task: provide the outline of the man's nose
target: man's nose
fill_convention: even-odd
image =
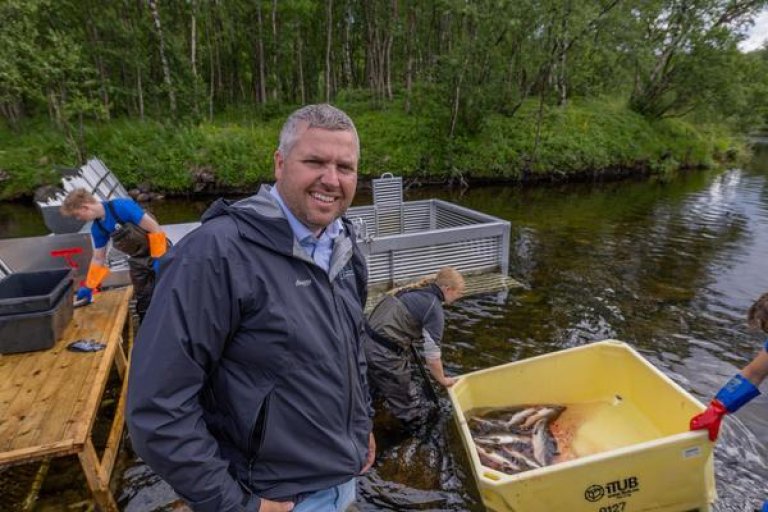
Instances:
[[[328,163],[324,168],[323,172],[320,177],[320,182],[325,185],[337,187],[340,183],[339,178],[339,171],[336,165],[332,163]]]

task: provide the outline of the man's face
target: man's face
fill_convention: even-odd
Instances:
[[[346,211],[353,199],[356,189],[358,160],[356,138],[352,132],[317,128],[309,128],[300,132],[298,140],[287,155],[282,155],[279,150],[275,154],[275,167],[276,185],[281,196],[292,213],[316,235]]]

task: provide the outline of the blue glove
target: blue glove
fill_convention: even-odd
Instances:
[[[741,407],[760,394],[758,388],[747,379],[740,374],[736,374],[722,387],[715,397],[715,399],[720,401],[725,407],[729,413],[735,412]]]
[[[79,301],[85,299],[87,303],[91,303],[93,300],[93,294],[92,289],[85,286],[81,286],[76,293],[76,300]]]
[[[156,278],[159,276],[160,266],[160,260],[158,257],[157,259],[153,259],[151,265]]]

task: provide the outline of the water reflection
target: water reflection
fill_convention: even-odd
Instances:
[[[743,321],[749,304],[768,288],[768,200],[766,179],[768,151],[762,151],[749,171],[736,170],[687,174],[672,181],[547,187],[527,190],[514,188],[472,190],[453,201],[511,220],[513,225],[512,274],[529,287],[511,295],[503,307],[479,297],[463,301],[449,310],[449,334],[444,355],[452,371],[465,372],[611,337],[626,340],[677,382],[702,400],[708,400],[730,376],[752,358],[761,345],[761,336],[748,332]],[[716,475],[719,498],[714,510],[751,510],[768,496],[768,469],[765,442],[768,437],[768,399],[761,396],[725,422],[716,451]]]

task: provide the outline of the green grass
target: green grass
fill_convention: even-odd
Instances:
[[[650,171],[662,175],[681,167],[708,167],[727,156],[732,156],[741,147],[724,126],[694,125],[682,118],[651,122],[628,109],[623,102],[609,98],[598,100],[572,100],[566,108],[545,106],[541,120],[539,144],[534,144],[540,109],[537,101],[528,101],[511,117],[493,114],[484,119],[478,133],[448,139],[444,116],[429,113],[406,115],[399,100],[377,109],[364,100],[351,95],[338,103],[356,122],[362,143],[361,177],[370,178],[388,171],[402,176],[441,180],[460,174],[466,178],[510,180],[529,179],[566,179],[620,169],[632,172]],[[148,183],[153,190],[176,194],[194,191],[195,175],[203,172],[214,177],[212,185],[221,190],[251,191],[260,182],[272,180],[273,155],[281,125],[290,107],[274,107],[260,110],[232,110],[221,114],[214,122],[180,123],[123,119],[87,124],[83,136],[86,153],[101,158],[128,188]],[[16,133],[0,127],[0,200],[31,195],[39,185],[59,183],[53,166],[76,166],[76,151],[61,132],[40,120],[27,123]]]

